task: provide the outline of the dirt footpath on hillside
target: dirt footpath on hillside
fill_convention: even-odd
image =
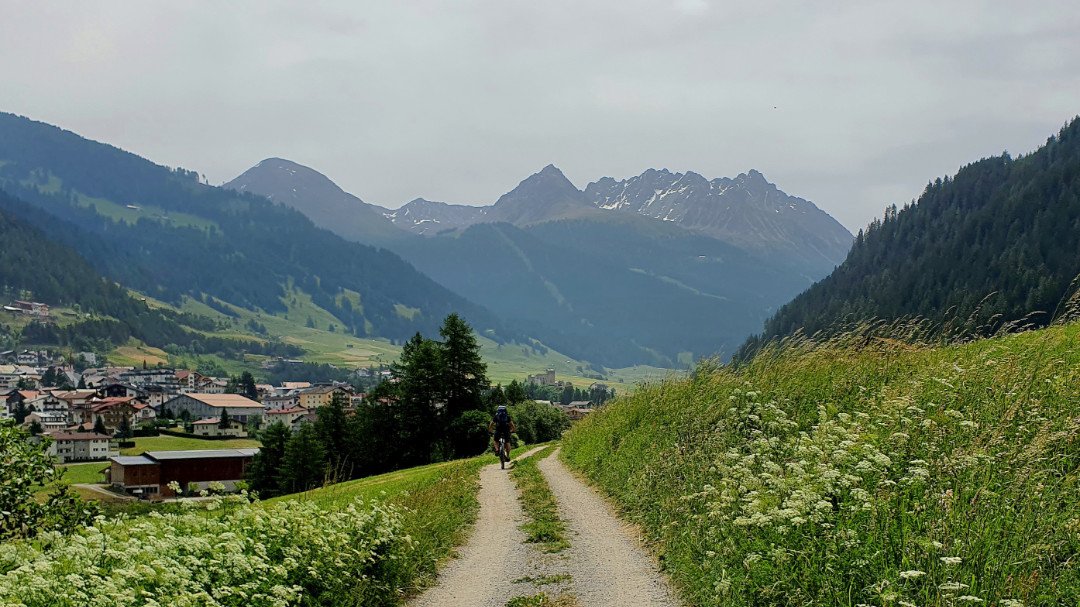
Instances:
[[[666,580],[651,557],[643,548],[633,528],[618,519],[607,502],[568,470],[558,458],[556,453],[539,462],[539,467],[560,505],[560,517],[567,521],[570,532],[569,564],[573,577],[570,590],[583,606],[597,607],[604,606],[620,607],[641,606],[675,607],[680,605]]]
[[[502,607],[514,597],[532,595],[542,591],[553,597],[565,592],[576,597],[582,607],[675,607],[679,605],[665,580],[630,528],[615,516],[606,502],[566,469],[556,457],[550,456],[540,462],[539,467],[560,504],[560,516],[567,521],[570,547],[559,554],[544,554],[534,545],[524,543],[525,537],[518,527],[525,521],[515,486],[508,473],[494,464],[481,470],[480,507],[477,523],[467,544],[459,550],[459,556],[440,571],[437,584],[409,603],[410,607]]]
[[[480,475],[479,510],[477,521],[469,540],[459,551],[459,557],[448,563],[439,573],[437,584],[409,603],[410,607],[502,607],[512,598],[522,594],[513,582],[523,577],[545,575],[540,570],[545,559],[524,542],[526,536],[518,527],[525,521],[515,485],[509,476],[510,469],[502,470],[497,463],[482,468]],[[519,458],[531,455],[541,448],[528,451]]]

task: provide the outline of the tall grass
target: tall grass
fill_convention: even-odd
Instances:
[[[497,461],[494,455],[489,455],[408,469],[329,486],[324,488],[274,499],[270,503],[298,501],[313,504],[323,511],[338,510],[357,500],[369,500],[395,509],[400,515],[402,532],[410,538],[409,551],[394,564],[401,570],[398,592],[403,598],[413,594],[434,582],[438,564],[450,555],[455,546],[463,544],[479,510],[478,496],[480,467]]]
[[[1080,325],[1075,324],[961,344],[938,345],[915,327],[903,341],[884,337],[888,332],[855,332],[825,341],[798,339],[766,349],[738,368],[704,364],[690,379],[648,385],[576,425],[563,440],[563,458],[594,480],[641,524],[689,603],[697,605],[1079,605],[1080,591]]]

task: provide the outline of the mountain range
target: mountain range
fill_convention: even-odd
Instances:
[[[301,292],[340,321],[344,329],[359,336],[406,339],[418,331],[433,336],[448,313],[458,312],[482,333],[498,340],[525,339],[486,309],[447,290],[391,252],[347,240],[315,226],[304,214],[267,198],[202,184],[194,171],[166,168],[115,147],[85,139],[53,126],[10,114],[0,114],[0,188],[32,205],[33,212],[18,211],[21,220],[35,226],[56,243],[72,248],[111,281],[173,304],[185,297],[214,300],[273,314],[285,314],[288,309],[286,298]]]
[[[278,157],[264,160],[221,188],[201,183],[194,171],[169,168],[53,126],[9,114],[0,114],[0,188],[30,204],[19,220],[38,227],[53,242],[72,249],[109,280],[172,304],[186,297],[273,314],[287,314],[289,299],[303,293],[356,336],[405,339],[417,331],[434,334],[441,319],[452,310],[461,313],[478,331],[496,340],[546,345],[568,356],[611,367],[643,364],[679,367],[701,356],[730,353],[777,308],[831,269],[847,231],[811,203],[785,194],[754,171],[725,182],[654,170],[625,181],[602,179],[581,190],[550,164],[484,208],[416,200],[395,211],[367,203],[315,170]],[[731,182],[723,193],[713,185]]]
[[[713,184],[729,184],[721,194],[702,178],[650,170],[640,177],[618,182],[606,177],[580,191],[556,166],[548,165],[488,206],[449,205],[417,199],[396,210],[384,209],[382,213],[397,229],[366,241],[392,250],[447,288],[484,306],[559,351],[612,366],[644,363],[673,366],[707,354],[729,353],[777,307],[832,269],[842,258],[852,236],[832,218],[808,201],[786,195],[754,170],[733,180],[714,180]],[[360,198],[345,193],[322,174],[279,159],[268,159],[226,184],[226,188],[256,193],[290,205],[341,236],[363,241],[362,231],[387,225],[371,220],[371,205],[361,206]],[[658,218],[659,206],[638,198],[647,184],[667,208]],[[356,212],[342,212],[340,205],[350,199]]]
[[[49,294],[59,303],[81,305],[121,325],[93,327],[103,339],[138,339],[195,348],[204,319],[167,313],[147,314],[111,283],[169,302],[198,299],[213,307],[237,307],[275,315],[288,314],[288,300],[304,296],[356,336],[404,339],[418,331],[433,335],[447,312],[460,312],[479,332],[497,341],[549,346],[572,357],[607,366],[687,364],[699,356],[753,351],[765,341],[800,332],[828,331],[858,320],[915,318],[946,331],[983,335],[1014,323],[1043,324],[1075,307],[1080,221],[1080,122],[1074,121],[1030,156],[986,158],[929,185],[918,201],[887,213],[858,235],[840,264],[852,236],[811,202],[786,194],[754,170],[729,179],[651,169],[628,179],[601,178],[580,190],[550,164],[486,207],[453,205],[417,199],[395,211],[366,203],[316,171],[282,159],[267,159],[220,189],[200,182],[196,172],[164,167],[117,148],[15,115],[0,116],[0,224],[10,258],[3,287]],[[49,266],[47,271],[25,272],[16,247]],[[72,343],[77,336],[70,332],[44,337]]]

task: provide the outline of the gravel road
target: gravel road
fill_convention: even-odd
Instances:
[[[666,580],[648,553],[643,549],[633,528],[616,517],[608,503],[577,477],[569,472],[557,456],[557,450],[555,455],[547,457],[538,464],[560,506],[560,516],[567,521],[570,532],[569,567],[573,577],[569,590],[583,606],[596,607],[675,607],[680,605]]]
[[[553,597],[565,592],[575,596],[581,605],[589,607],[675,607],[679,605],[666,581],[647,552],[643,550],[633,530],[614,515],[609,505],[590,488],[568,471],[557,457],[548,456],[538,464],[560,505],[560,515],[568,523],[570,547],[560,554],[543,554],[533,545],[524,543],[525,537],[519,527],[525,519],[514,483],[496,464],[481,470],[479,500],[481,505],[476,525],[468,542],[459,552],[459,558],[448,563],[441,571],[436,585],[409,603],[410,607],[503,607],[514,597],[532,595],[542,591]],[[537,451],[533,449],[520,457],[525,457]],[[543,580],[558,580],[552,584]]]
[[[538,577],[546,574],[546,565],[551,559],[524,543],[525,535],[518,527],[524,522],[524,514],[519,502],[515,485],[509,476],[510,469],[502,470],[497,463],[482,469],[480,475],[480,490],[478,496],[480,507],[476,524],[466,545],[460,549],[458,558],[446,564],[439,574],[437,584],[409,603],[410,607],[502,607],[513,597],[526,594],[514,581],[529,576]],[[525,457],[536,452],[539,448],[529,451],[518,458]]]

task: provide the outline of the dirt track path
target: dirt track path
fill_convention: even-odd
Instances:
[[[525,537],[519,527],[525,519],[514,483],[509,476],[509,470],[502,470],[497,463],[483,468],[480,473],[479,510],[476,524],[466,545],[459,550],[459,558],[449,562],[439,574],[437,585],[431,588],[409,603],[410,607],[503,607],[508,600],[522,593],[515,592],[513,581],[531,575],[537,567],[535,551],[524,543]],[[541,448],[535,448],[518,457],[530,456]]]
[[[609,606],[614,607],[675,607],[680,605],[666,580],[650,556],[642,547],[632,527],[621,521],[613,512],[610,506],[582,481],[570,472],[558,458],[556,453],[539,462],[539,467],[560,505],[560,516],[567,521],[570,532],[569,565],[573,578],[570,589],[582,605],[593,607]]]
[[[410,607],[502,607],[514,597],[532,595],[542,590],[553,596],[566,591],[588,607],[675,607],[679,604],[649,555],[641,548],[631,529],[615,516],[606,502],[566,469],[556,457],[549,456],[538,464],[560,504],[560,515],[568,522],[570,547],[561,554],[543,554],[533,545],[523,543],[526,536],[518,529],[524,519],[513,480],[495,464],[481,470],[480,507],[477,523],[469,540],[459,553],[459,558],[451,562],[440,572],[437,585],[410,602]],[[565,581],[541,586],[523,580],[535,580],[545,576],[561,576]]]

